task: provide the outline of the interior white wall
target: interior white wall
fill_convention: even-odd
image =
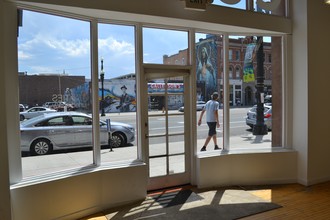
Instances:
[[[282,152],[241,154],[233,154],[210,157],[202,157],[198,158],[197,167],[198,167],[197,174],[197,186],[200,188],[205,188],[217,186],[240,185],[253,185],[268,184],[291,183],[296,182],[297,167],[296,164],[297,152],[293,151],[286,151]]]
[[[146,165],[142,166],[137,166],[99,171],[81,175],[73,176],[69,178],[21,187],[11,189],[11,196],[13,207],[13,219],[29,219],[34,220],[57,219],[77,219],[113,207],[134,202],[135,201],[143,200],[146,196],[147,176]]]
[[[293,135],[292,140],[293,144],[293,148],[299,152],[298,157],[298,181],[301,183],[306,185],[308,181],[307,171],[308,163],[308,101],[309,103],[308,94],[308,58],[307,53],[308,49],[307,22],[307,7],[306,0],[300,0],[296,1],[292,1],[292,16],[294,20],[300,22],[294,22],[293,26],[292,43],[292,61],[293,69],[292,73],[293,77],[293,102],[292,106],[293,110],[292,118],[293,130]]]
[[[328,133],[329,129],[329,119],[322,112],[329,107],[328,98],[328,82],[330,81],[329,66],[328,64],[330,47],[329,40],[330,31],[328,22],[330,19],[330,6],[325,5],[323,1],[293,0],[292,3],[293,28],[292,41],[293,45],[292,55],[293,53],[293,108],[293,146],[298,152],[298,182],[305,185],[309,185],[325,181],[330,180],[330,164],[329,157],[330,153]]]
[[[0,210],[0,219],[11,219],[11,206],[9,190],[9,184],[16,181],[20,178],[20,172],[10,172],[20,168],[20,152],[19,148],[11,147],[12,146],[19,146],[19,141],[17,137],[19,133],[19,122],[15,123],[13,119],[18,118],[18,109],[17,105],[18,101],[18,81],[14,79],[17,78],[17,68],[16,31],[16,7],[14,4],[3,1],[5,0],[0,0],[0,28],[1,32],[0,37],[0,101],[0,132],[0,172],[1,176],[0,181],[0,193],[1,197]],[[9,160],[8,154],[12,156],[16,155],[17,160]]]
[[[330,141],[329,137],[330,125],[330,120],[327,116],[328,111],[326,109],[330,108],[329,97],[330,68],[329,64],[330,58],[330,41],[329,43],[330,31],[329,25],[330,17],[330,5],[325,5],[323,1],[311,1],[307,1],[307,10],[308,20],[307,24],[308,48],[307,52],[308,56],[308,64],[307,68],[308,72],[308,150],[308,183],[313,184],[330,180]]]
[[[0,182],[0,193],[2,198],[2,202],[0,204],[0,219],[11,219],[11,211],[10,213],[11,207],[9,187],[9,169],[8,160],[7,139],[6,112],[5,105],[0,105],[0,121],[5,123],[0,123],[0,131],[1,129],[0,136],[0,171],[1,175]],[[5,36],[1,32],[0,37],[0,73],[4,73],[6,68],[5,61],[4,56],[5,58]],[[5,22],[4,17],[5,19],[5,4],[3,0],[0,0],[0,29],[4,31]],[[6,94],[5,93],[5,78],[4,74],[0,74],[0,94]],[[4,95],[0,95],[0,102],[3,103],[5,102],[6,98]]]
[[[229,32],[238,34],[247,33],[265,33],[266,29],[270,33],[291,33],[291,21],[287,18],[279,16],[270,16],[260,13],[252,13],[240,10],[212,5],[207,6],[207,11],[205,12],[184,9],[185,5],[185,1],[177,0],[153,0],[151,5],[149,0],[132,0],[110,1],[104,0],[98,1],[82,0],[78,1],[66,0],[19,0],[21,1],[11,0],[29,6],[33,9],[40,7],[45,8],[52,12],[60,11],[65,12],[79,16],[92,17],[114,20],[142,22],[148,24],[170,25],[180,27],[192,27],[200,29]]]

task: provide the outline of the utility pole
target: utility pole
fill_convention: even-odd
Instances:
[[[256,117],[256,125],[253,126],[253,135],[265,135],[269,132],[268,131],[267,127],[264,122],[264,78],[265,80],[264,73],[264,60],[263,41],[263,37],[259,36],[257,38],[257,72],[256,81],[257,79],[256,88],[256,98],[257,102]]]

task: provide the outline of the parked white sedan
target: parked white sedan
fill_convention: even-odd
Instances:
[[[92,140],[92,116],[78,112],[57,112],[42,115],[22,122],[20,126],[21,136],[21,148],[22,152],[29,152],[33,155],[44,155],[56,150],[71,149],[77,148],[90,147],[93,145]],[[129,143],[132,143],[135,139],[135,130],[133,126],[123,123],[111,121],[111,136],[109,135],[108,130],[107,123],[103,121],[100,121],[100,144],[105,146],[109,144],[109,137],[111,147],[118,147],[125,146]]]
[[[33,107],[25,111],[21,112],[20,113],[20,121],[24,121],[23,120],[32,118],[46,113],[52,113],[57,112],[56,110],[44,107]]]

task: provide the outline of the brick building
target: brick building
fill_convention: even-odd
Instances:
[[[64,101],[64,91],[68,88],[70,89],[76,87],[85,83],[85,76],[70,76],[63,74],[47,74],[33,75],[19,74],[19,99],[20,103],[26,104],[30,106],[42,105],[46,102],[53,101]]]

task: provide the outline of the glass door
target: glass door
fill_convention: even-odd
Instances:
[[[185,100],[189,98],[189,92],[185,90],[188,86],[189,69],[183,69],[177,68],[172,70],[168,69],[154,69],[146,75],[148,91],[147,101],[148,105],[147,122],[147,132],[146,136],[148,148],[149,184],[148,189],[151,190],[190,183],[190,165],[189,163],[190,151],[187,146],[189,140],[186,136],[187,132],[187,123],[185,123],[190,110],[185,108]]]

